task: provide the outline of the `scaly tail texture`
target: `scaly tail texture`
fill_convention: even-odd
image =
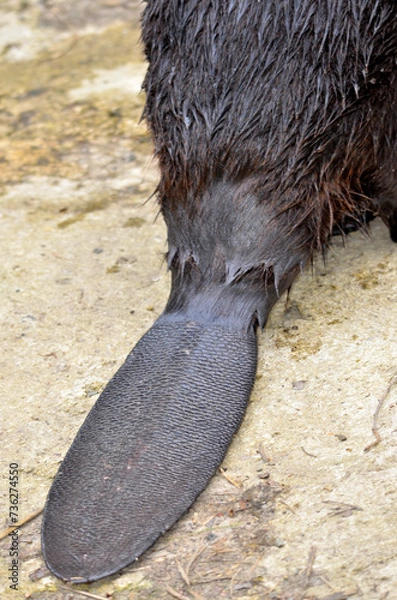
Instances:
[[[116,572],[140,555],[185,512],[205,486],[222,460],[243,416],[254,380],[256,368],[256,339],[253,327],[244,333],[219,326],[183,320],[173,315],[160,318],[138,343],[120,369],[109,383],[86,419],[61,466],[50,491],[45,509],[43,529],[43,553],[49,568],[61,579],[76,582],[92,581]]]

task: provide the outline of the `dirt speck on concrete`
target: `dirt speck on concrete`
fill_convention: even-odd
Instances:
[[[22,518],[42,508],[52,479],[79,426],[101,390],[133,346],[163,310],[170,284],[165,264],[166,232],[154,200],[149,200],[158,179],[150,138],[140,118],[144,99],[138,88],[145,69],[138,43],[140,3],[112,1],[4,0],[0,9],[0,257],[1,526],[5,529],[9,524],[9,464],[18,463],[19,514]],[[280,299],[260,340],[258,376],[246,417],[220,471],[190,511],[140,561],[120,575],[69,590],[45,569],[40,548],[40,516],[20,529],[18,590],[10,589],[10,537],[0,540],[0,596],[6,598],[71,600],[83,597],[78,590],[117,600],[172,599],[269,599],[276,600],[397,599],[397,385],[391,385],[376,421],[382,442],[364,452],[373,439],[373,416],[380,399],[397,373],[397,250],[383,224],[375,220],[369,237],[360,232],[350,235],[345,245],[335,237],[324,265],[321,258],[295,284],[288,299]]]

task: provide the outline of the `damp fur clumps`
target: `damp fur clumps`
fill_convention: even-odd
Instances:
[[[316,251],[326,249],[331,233],[349,231],[364,225],[374,215],[380,215],[390,227],[392,237],[397,238],[397,207],[395,189],[397,72],[396,67],[397,25],[394,2],[328,0],[292,2],[211,1],[148,2],[143,15],[143,43],[149,67],[144,86],[147,95],[145,115],[153,135],[161,176],[157,192],[163,214],[169,229],[169,263],[177,282],[197,290],[216,280],[240,284],[255,273],[257,292],[275,288],[277,298]],[[255,312],[263,326],[270,307],[254,301],[246,310]]]

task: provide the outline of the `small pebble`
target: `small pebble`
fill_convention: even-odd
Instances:
[[[276,538],[274,542],[274,545],[279,548],[285,546],[285,542],[284,540],[280,538]]]
[[[306,380],[300,380],[298,381],[294,381],[292,384],[292,388],[295,390],[302,390],[304,389],[307,382]]]

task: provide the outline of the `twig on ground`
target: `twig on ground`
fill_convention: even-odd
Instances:
[[[191,600],[190,598],[180,593],[172,588],[168,586],[165,586],[166,591],[172,596],[178,599],[179,600]]]
[[[276,500],[281,504],[285,506],[292,514],[296,515],[296,511],[287,503],[281,499]]]
[[[268,453],[263,442],[259,443],[258,452],[264,462],[268,462],[268,463],[272,462],[272,458]]]
[[[304,591],[306,590],[309,585],[310,578],[312,574],[313,566],[315,560],[317,549],[317,547],[313,545],[310,550],[308,560],[307,566],[304,573]]]
[[[207,548],[208,544],[208,543],[203,542],[196,551],[190,559],[186,567],[186,574],[188,579],[189,577],[189,573],[192,566],[195,561],[202,552]]]
[[[56,53],[51,56],[44,59],[38,61],[38,65],[40,65],[44,63],[50,62],[61,59],[62,58],[68,54],[75,46],[80,39],[81,36],[74,34],[67,46],[64,50]]]
[[[21,527],[31,521],[43,512],[44,508],[41,508],[27,516],[11,526],[10,526],[0,533],[0,540],[4,539],[6,537],[16,529]]]
[[[334,592],[336,591],[336,589],[324,576],[320,575],[319,574],[319,579],[323,581],[325,584],[326,585]]]
[[[187,585],[190,586],[190,582],[188,574],[180,563],[177,559],[175,559],[177,566],[179,572],[182,578]]]
[[[224,476],[226,480],[234,486],[239,489],[243,486],[242,485],[234,480],[227,474],[225,469],[221,467],[220,466],[219,471],[223,476]]]
[[[78,594],[96,600],[107,600],[107,598],[81,590],[75,588],[70,586],[63,585],[59,585],[58,588],[73,592],[73,594]]]
[[[377,422],[379,414],[384,402],[390,391],[393,385],[397,383],[397,377],[395,374],[392,378],[389,384],[384,393],[379,400],[373,418],[372,432],[375,438],[375,440],[364,448],[364,452],[368,452],[371,449],[379,444],[382,440],[378,430],[378,426]]]
[[[332,509],[332,516],[339,516],[337,515],[350,516],[352,513],[352,511],[364,511],[361,507],[342,502],[338,502],[329,500],[330,501],[323,501],[324,505],[325,504],[333,505]]]
[[[318,455],[313,454],[309,452],[302,446],[301,447],[302,451],[308,456],[316,458],[318,458]]]

